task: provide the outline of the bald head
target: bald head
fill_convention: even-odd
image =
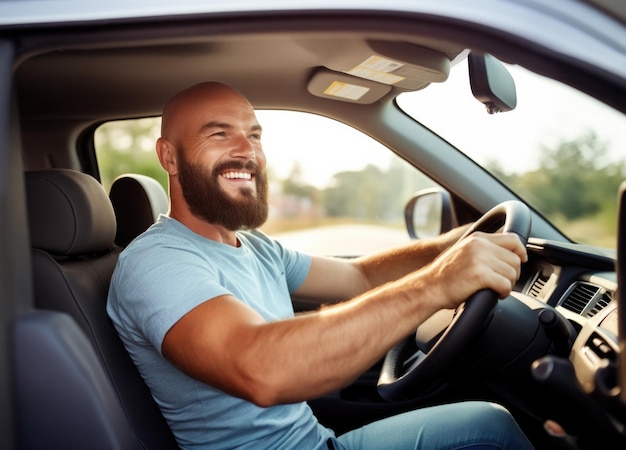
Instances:
[[[163,110],[161,136],[156,143],[156,150],[161,165],[169,173],[170,215],[194,230],[207,232],[211,226],[232,231],[244,227],[256,228],[267,219],[267,189],[266,162],[261,143],[261,127],[257,120],[253,107],[245,97],[229,86],[215,82],[206,82],[191,87],[173,96]]]
[[[231,87],[219,82],[205,82],[193,86],[182,91],[173,96],[166,104],[162,114],[161,137],[177,142],[181,133],[186,133],[194,120],[202,117],[206,117],[207,111],[229,105],[242,105],[252,111],[253,107],[243,95]]]

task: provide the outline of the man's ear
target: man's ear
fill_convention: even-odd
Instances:
[[[175,147],[172,142],[165,138],[161,137],[156,141],[156,150],[158,158],[162,167],[167,171],[170,176],[173,176],[177,174],[178,167],[177,162],[177,151]]]

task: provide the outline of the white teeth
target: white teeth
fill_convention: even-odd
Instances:
[[[228,172],[223,174],[224,177],[228,179],[242,179],[249,180],[251,179],[251,175],[250,173],[240,172]]]

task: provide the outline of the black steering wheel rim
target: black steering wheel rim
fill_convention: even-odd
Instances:
[[[409,400],[418,396],[440,382],[442,377],[458,358],[480,335],[493,309],[498,301],[498,296],[493,290],[481,290],[469,297],[466,302],[457,308],[454,317],[447,328],[428,352],[424,354],[405,371],[402,368],[402,357],[408,342],[416,337],[412,335],[394,347],[387,353],[378,382],[378,390],[381,397],[389,401]],[[500,229],[505,233],[515,233],[525,246],[529,235],[531,224],[531,213],[526,205],[518,201],[507,201],[491,209],[469,228],[461,239],[476,231],[495,232]]]

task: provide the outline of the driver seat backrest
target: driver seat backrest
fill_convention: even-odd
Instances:
[[[145,175],[128,173],[117,177],[113,182],[110,189],[109,196],[114,209],[117,222],[117,230],[114,242],[119,246],[124,248],[136,237],[143,232],[155,222],[160,214],[167,214],[169,207],[168,195],[162,185],[154,179]]]
[[[29,172],[25,174],[32,251],[35,308],[39,309],[61,311],[72,317],[88,337],[116,394],[141,448],[168,449],[178,448],[171,432],[144,382],[126,350],[106,312],[106,304],[109,285],[120,249],[114,244],[116,221],[112,205],[101,184],[89,175],[74,170],[54,169]]]

